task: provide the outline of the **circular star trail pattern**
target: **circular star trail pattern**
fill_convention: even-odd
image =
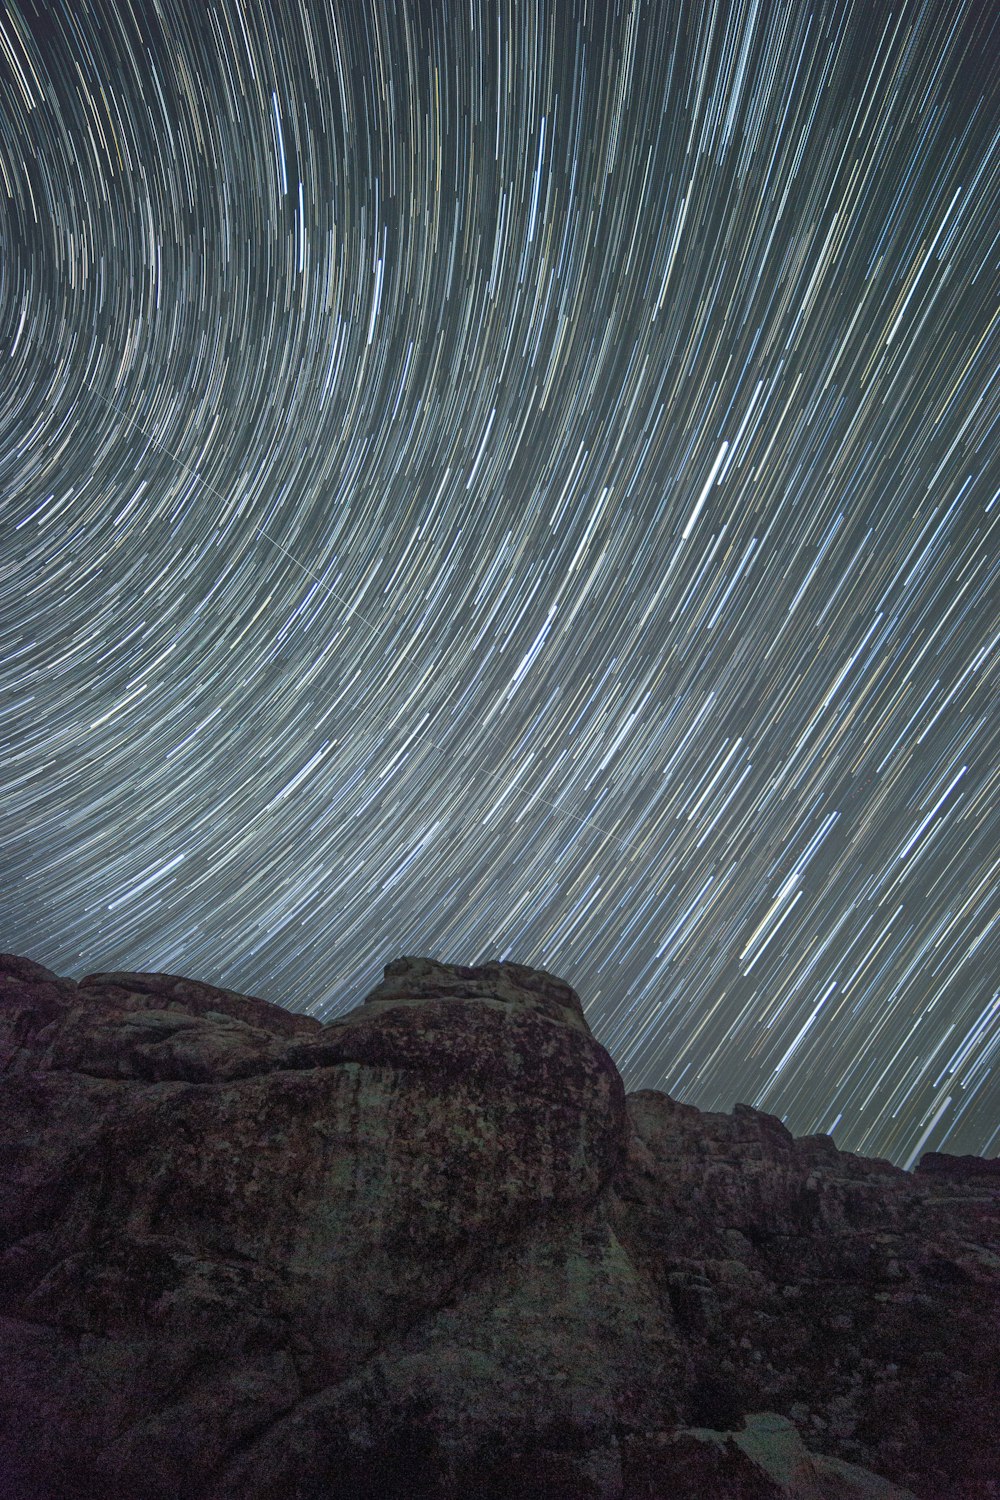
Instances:
[[[353,1005],[401,951],[467,964],[508,957],[569,978],[630,1088],[655,1087],[707,1109],[745,1101],[849,1148],[910,1164],[924,1148],[995,1153],[1000,1137],[996,900],[996,325],[1000,163],[992,6],[964,3],[509,3],[14,0],[0,12],[2,681],[3,944],[67,972],[134,967],[186,973],[329,1017]]]

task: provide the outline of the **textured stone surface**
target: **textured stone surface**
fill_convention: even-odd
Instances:
[[[839,1151],[827,1136],[795,1140],[779,1121],[738,1104],[732,1114],[706,1114],[651,1090],[626,1097],[613,1061],[591,1035],[577,995],[558,978],[509,963],[464,967],[400,958],[357,1009],[327,1026],[264,1001],[166,974],[97,974],[74,984],[23,958],[0,955],[0,1471],[4,1500],[180,1500],[350,1500],[370,1495],[467,1500],[535,1495],[573,1500],[741,1497],[999,1500],[1000,1186],[997,1163],[930,1153],[914,1173]]]

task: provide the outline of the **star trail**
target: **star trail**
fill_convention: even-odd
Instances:
[[[471,964],[501,957],[545,968],[572,982],[630,1089],[653,1087],[709,1110],[745,1101],[847,1148],[910,1165],[923,1150],[1000,1150],[1000,993],[997,989],[997,429],[1000,25],[990,4],[776,0],[463,2],[10,0],[0,8],[0,539],[0,945],[68,973],[136,968],[184,973],[330,1018],[356,1003],[401,952]]]

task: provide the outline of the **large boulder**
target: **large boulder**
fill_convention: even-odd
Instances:
[[[744,1107],[710,1116],[651,1091],[629,1096],[569,984],[517,964],[448,965],[421,958],[397,959],[362,1005],[328,1025],[256,998],[170,975],[113,973],[71,981],[9,954],[0,960],[0,1484],[3,1500],[350,1500],[362,1496],[497,1500],[538,1494],[566,1500],[666,1500],[667,1495],[988,1499],[1000,1495],[1000,1459],[989,1416],[999,1396],[995,1352],[977,1333],[998,1323],[1000,1189],[993,1164],[935,1158],[914,1174],[838,1151],[826,1136],[796,1141],[777,1120]]]

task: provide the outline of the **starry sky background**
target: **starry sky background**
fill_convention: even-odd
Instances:
[[[992,4],[493,0],[322,0],[241,6],[238,0],[8,0],[0,10],[0,540],[0,944],[70,974],[122,968],[181,972],[331,1018],[356,1004],[400,952],[466,963],[509,957],[570,979],[630,1088],[656,1087],[705,1109],[745,1101],[849,1148],[909,1165],[924,1148],[995,1154],[1000,1146],[1000,996],[997,991],[996,482],[999,27]]]

